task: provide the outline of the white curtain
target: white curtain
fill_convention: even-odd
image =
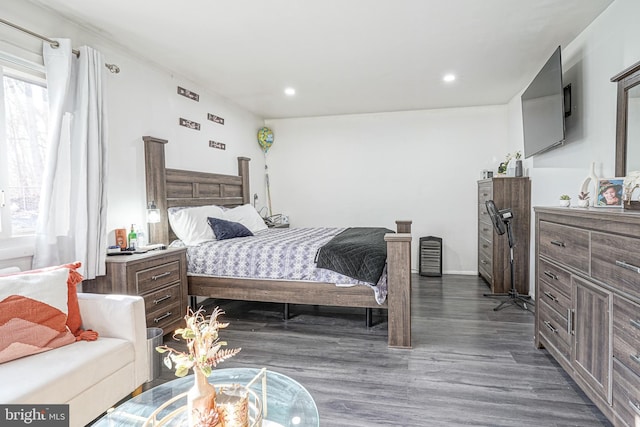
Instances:
[[[36,246],[33,265],[37,268],[77,261],[83,262],[81,272],[87,280],[105,274],[106,234],[107,133],[104,64],[103,55],[89,47],[81,47],[79,59],[73,54],[70,39],[58,39],[59,47],[55,49],[45,42],[43,50],[46,70],[49,102],[49,131],[48,150],[43,179],[36,236]]]

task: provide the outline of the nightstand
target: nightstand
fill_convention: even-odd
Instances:
[[[107,256],[106,265],[106,275],[92,280],[84,281],[82,285],[83,292],[107,294],[118,294],[139,295],[144,298],[145,303],[147,326],[163,328],[164,334],[172,333],[176,328],[183,327],[183,320],[188,305],[187,290],[186,259],[186,248],[169,248],[165,250],[155,250],[142,254]]]

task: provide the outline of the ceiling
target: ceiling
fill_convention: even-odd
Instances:
[[[51,9],[175,73],[186,77],[265,119],[399,111],[500,104],[505,104],[528,84],[558,45],[565,46],[593,21],[613,0],[236,0],[192,0],[185,2],[170,0],[31,0],[43,7]],[[442,76],[452,72],[458,77],[453,83],[443,83]],[[295,87],[296,96],[285,96],[284,87]]]

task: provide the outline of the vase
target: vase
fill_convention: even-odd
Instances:
[[[208,382],[208,378],[204,374],[198,367],[194,367],[194,384],[187,394],[187,403],[188,427],[214,427],[219,425],[219,417],[217,411],[215,400],[216,396],[216,392],[215,387]]]
[[[517,161],[516,159],[515,176],[518,177],[522,177],[523,175],[523,167],[522,160],[518,159]]]
[[[598,187],[598,177],[595,172],[595,162],[592,162],[589,175],[584,180],[581,188],[581,192],[586,193],[590,193],[592,197],[591,198],[591,205],[593,205],[597,199]]]
[[[560,206],[563,207],[569,207],[570,205],[570,200],[561,199],[559,202]]]

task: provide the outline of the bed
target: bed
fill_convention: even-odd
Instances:
[[[386,308],[388,312],[388,347],[411,348],[411,221],[396,221],[397,232],[384,235],[387,249],[387,298],[383,304],[378,304],[370,287],[361,285],[347,287],[337,286],[333,283],[286,280],[271,280],[205,276],[188,274],[188,294],[192,296],[237,300],[299,304],[371,308]],[[150,224],[150,242],[168,244],[176,238],[169,225],[167,209],[174,207],[188,207],[214,205],[232,208],[250,203],[249,172],[249,158],[238,157],[238,176],[190,171],[166,168],[164,146],[169,141],[144,135],[147,203],[154,202],[160,211],[161,221],[156,224]]]

